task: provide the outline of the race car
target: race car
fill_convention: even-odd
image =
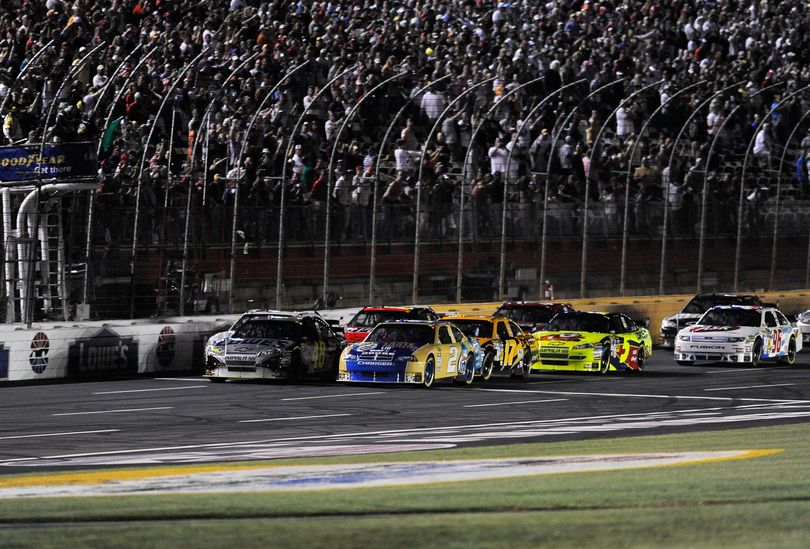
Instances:
[[[533,360],[530,370],[572,370],[595,371],[607,374],[610,370],[643,372],[646,359],[652,355],[652,341],[648,330],[638,325],[626,315],[621,313],[577,312],[560,313],[555,315],[547,325],[546,330],[534,333]]]
[[[660,339],[660,346],[668,348],[673,348],[675,344],[675,339],[679,330],[687,326],[693,325],[706,311],[715,306],[724,305],[742,305],[765,306],[757,295],[716,293],[696,294],[683,308],[679,313],[665,317],[662,321],[659,335]]]
[[[547,324],[555,314],[563,312],[573,312],[574,308],[570,305],[565,303],[543,302],[509,301],[511,302],[504,302],[495,312],[492,316],[499,317],[505,317],[513,321],[518,324],[522,330],[528,334],[545,329]]]
[[[452,323],[457,327],[469,338],[477,340],[484,351],[483,368],[476,374],[481,376],[483,380],[489,380],[495,368],[501,371],[508,368],[513,375],[528,373],[531,362],[531,352],[529,346],[530,336],[524,332],[516,323],[504,317],[494,317],[467,315],[449,315],[442,318]]]
[[[350,321],[344,326],[344,333],[348,343],[354,343],[362,341],[375,326],[382,322],[405,319],[418,320],[439,320],[439,315],[429,307],[377,307],[367,306],[358,311]]]
[[[338,381],[353,382],[399,383],[420,384],[429,387],[438,379],[449,379],[471,384],[475,376],[476,356],[472,343],[451,323],[443,321],[411,321],[403,320],[379,323],[362,342],[350,345],[343,352],[340,359]]]
[[[775,359],[786,364],[794,364],[797,352],[801,350],[803,340],[801,330],[793,324],[777,309],[772,307],[742,306],[717,306],[710,309],[693,325],[679,331],[675,345],[675,357],[677,364],[690,365],[698,361],[739,363],[756,366],[764,359]]]
[[[296,313],[262,310],[251,310],[240,317],[228,331],[217,333],[208,339],[205,349],[204,376],[213,382],[223,382],[229,379],[296,379],[306,376],[317,376],[324,380],[335,381],[339,356],[346,345],[345,339],[333,330],[327,322],[317,313]]]
[[[804,343],[810,342],[810,310],[806,310],[796,316],[796,320],[795,325],[801,330],[803,342]]]

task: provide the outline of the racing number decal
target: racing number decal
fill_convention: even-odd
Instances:
[[[518,356],[520,348],[516,340],[514,339],[509,339],[504,342],[504,356],[502,364],[511,366],[515,364],[521,357]]]
[[[311,364],[313,369],[323,369],[325,362],[325,341],[316,341],[311,344],[312,353],[311,356]]]
[[[782,344],[782,330],[777,328],[773,331],[772,338],[772,354],[778,354],[781,352]]]
[[[446,373],[450,374],[455,372],[458,364],[459,356],[459,349],[452,345],[449,349],[449,355],[447,365]]]

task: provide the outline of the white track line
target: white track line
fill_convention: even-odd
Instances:
[[[51,416],[71,416],[78,415],[101,414],[113,413],[136,412],[144,411],[161,410],[171,409],[174,407],[150,407],[148,408],[122,409],[111,410],[89,411],[82,412],[60,413],[51,414]]]
[[[630,398],[670,399],[689,400],[743,401],[780,403],[789,402],[791,403],[802,402],[795,399],[774,399],[752,398],[722,397],[698,396],[685,395],[645,394],[606,393],[590,392],[558,391],[530,390],[494,389],[473,389],[479,391],[517,393],[523,393],[528,394],[532,393],[565,396],[586,396]]]
[[[343,413],[341,414],[313,415],[309,416],[288,417],[276,418],[258,419],[244,420],[240,420],[239,423],[267,422],[278,421],[302,420],[307,419],[325,418],[336,417],[349,416],[353,414]]]
[[[107,429],[103,430],[79,431],[66,432],[48,433],[39,434],[20,435],[0,437],[0,440],[4,440],[28,438],[63,436],[87,434],[92,434],[116,432],[121,431],[118,429]]]
[[[361,396],[372,395],[385,394],[385,392],[368,392],[364,393],[349,393],[333,395],[322,395],[318,396],[298,397],[286,398],[280,399],[283,401],[294,401],[303,400],[318,399],[329,398],[348,397]]]
[[[545,399],[541,400],[521,401],[498,403],[478,404],[470,405],[466,405],[462,407],[466,408],[486,407],[497,406],[514,405],[523,404],[538,403],[553,402],[566,401],[570,399]]]
[[[94,392],[93,395],[119,394],[132,393],[148,392],[161,391],[167,391],[189,389],[197,389],[202,388],[208,386],[199,385],[194,386],[172,387],[154,389],[123,390],[116,391]]]
[[[704,391],[715,391],[734,390],[738,390],[759,388],[778,387],[791,386],[795,386],[795,383],[783,383],[781,384],[767,384],[746,386],[726,387],[716,388],[704,389]]]

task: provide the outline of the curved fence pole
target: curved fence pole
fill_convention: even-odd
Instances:
[[[587,212],[590,190],[590,185],[592,170],[586,180],[586,191],[584,199],[584,208],[586,213],[583,219],[582,253],[581,258],[580,293],[580,298],[584,298],[586,291],[587,255],[588,247],[588,219]],[[615,116],[619,109],[642,93],[664,82],[664,79],[660,79],[637,90],[621,100],[618,105],[610,114],[602,124],[592,146],[592,159],[596,156],[596,151],[608,122]]]
[[[102,128],[105,130],[109,126],[113,112],[121,96],[126,89],[129,81],[151,55],[157,51],[157,48],[153,48],[144,55],[126,78],[121,88],[115,95],[110,105]],[[92,229],[95,213],[95,194],[91,194],[89,202],[87,226],[87,232],[85,246],[85,257],[89,259],[91,257],[92,237]],[[87,304],[89,297],[89,273],[90,269],[86,267],[83,282],[83,303]],[[101,155],[101,151],[103,144],[104,131],[101,131],[97,148],[97,157]],[[116,73],[109,79],[107,85],[110,85],[120,69],[126,62],[126,58],[116,69]],[[103,92],[94,108],[94,113],[99,104],[100,100],[103,95]],[[138,48],[135,48],[130,54],[134,53]]]
[[[369,284],[369,305],[373,305],[375,301],[374,289],[376,280],[377,219],[379,204],[380,160],[382,157],[387,143],[394,126],[405,111],[411,104],[414,99],[420,96],[432,86],[453,76],[451,73],[429,82],[406,100],[404,104],[395,115],[388,127],[381,142],[375,168],[375,181],[372,200],[372,221],[371,242],[370,261]],[[462,197],[463,195],[463,184],[462,186]],[[461,228],[458,233],[461,234]]]
[[[140,162],[137,181],[136,196],[133,226],[133,234],[130,258],[130,274],[133,285],[135,280],[136,250],[139,226],[139,212],[142,184],[143,186],[143,172],[151,141],[156,127],[161,118],[162,112],[173,91],[184,77],[186,73],[209,49],[205,48],[183,67],[169,87],[167,88],[156,113],[145,143],[143,145],[143,151]],[[134,308],[135,298],[133,289],[131,297],[130,308],[130,318],[134,317]],[[181,303],[181,315],[183,307]]]
[[[298,118],[289,137],[283,160],[282,167],[281,184],[283,193],[286,186],[287,176],[287,167],[289,158],[294,145],[294,141],[299,131],[305,117],[322,94],[331,88],[332,84],[350,72],[356,69],[357,65],[356,64],[339,73],[330,80],[320,89],[316,93],[312,101],[304,110]],[[283,250],[282,246],[283,242],[283,217],[280,209],[279,222],[279,246],[277,252],[276,308],[281,308],[281,291],[283,280]],[[326,223],[329,223],[331,203],[329,189],[327,184],[326,219]],[[324,306],[326,303],[326,291],[325,287],[323,292],[324,300]]]
[[[42,187],[43,173],[42,161],[46,140],[48,136],[48,128],[55,108],[59,101],[59,97],[67,82],[73,79],[78,72],[97,51],[106,46],[106,42],[102,42],[85,54],[76,65],[70,67],[55,93],[49,106],[42,125],[42,135],[39,150],[39,160],[37,182],[37,191]],[[33,283],[34,269],[30,266],[27,270],[25,298],[21,304],[21,311],[24,306],[26,311],[22,316],[23,321],[30,327],[34,308],[29,306],[33,299]],[[41,197],[37,195],[37,212],[35,216],[34,231],[30,236],[33,240],[39,232],[39,201]],[[29,265],[33,266],[36,256],[35,247],[32,242],[28,251]],[[49,261],[46,257],[42,257],[43,262]],[[67,312],[63,306],[63,312],[66,316]]]
[[[659,278],[659,295],[663,295],[664,291],[664,284],[666,268],[666,258],[668,231],[669,197],[669,187],[672,183],[673,178],[672,167],[678,143],[690,124],[692,120],[700,111],[705,106],[728,91],[737,88],[747,82],[741,81],[725,87],[713,94],[697,106],[682,125],[676,138],[673,143],[667,167],[668,176],[666,189],[664,187],[664,215],[662,233],[661,258]],[[703,248],[701,244],[699,252],[699,266],[702,266],[702,258]],[[702,272],[702,267],[699,267],[699,272]]]
[[[125,57],[116,67],[103,86],[91,111],[91,114],[94,114],[101,103],[109,88],[111,88],[114,81],[124,67],[134,55],[142,50],[144,46],[143,44],[137,44],[135,48],[128,54]],[[153,48],[146,56],[150,55],[152,51],[156,50],[158,48]]]
[[[328,165],[327,184],[327,190],[331,196],[332,177],[334,173],[333,165],[338,146],[344,130],[359,107],[366,99],[370,97],[379,89],[396,79],[411,75],[407,72],[400,72],[380,82],[365,94],[352,106],[338,130],[334,135],[334,141]],[[330,216],[327,212],[326,224],[325,225],[323,275],[323,302],[325,307],[327,303],[328,285],[329,281],[330,253],[329,241],[330,237]]]
[[[778,172],[777,181],[776,208],[776,213],[774,217],[774,224],[769,278],[768,291],[773,291],[776,266],[777,262],[777,252],[778,226],[781,192],[781,183],[783,172],[781,168],[784,164],[785,158],[792,142],[799,128],[810,115],[810,109],[802,115],[802,116],[792,129],[787,140],[779,161],[780,168]],[[805,287],[808,287],[808,274],[810,274],[810,269],[806,269]],[[810,253],[808,253],[808,262],[810,262]],[[810,238],[807,243],[810,247]]]
[[[739,288],[739,274],[741,261],[742,247],[742,226],[741,217],[743,208],[744,200],[745,177],[749,155],[753,148],[756,137],[762,126],[771,116],[782,103],[792,98],[810,88],[810,85],[806,85],[790,93],[781,99],[775,107],[771,107],[758,123],[748,144],[742,168],[741,182],[738,211],[740,216],[738,221],[735,260],[734,288],[737,292]],[[769,85],[766,89],[773,87]]]
[[[7,103],[11,96],[15,86],[21,78],[34,63],[55,43],[56,39],[52,39],[40,48],[32,57],[29,61],[18,73],[10,85],[0,104],[0,114],[4,113]]]
[[[507,218],[507,192],[509,181],[509,176],[515,145],[507,153],[506,169],[504,180],[504,191],[501,215],[501,231],[499,273],[498,300],[503,302],[505,293],[506,279],[506,232],[505,230]],[[538,104],[531,112],[542,106],[546,101],[579,84],[586,83],[588,79],[579,79],[562,86],[542,99]],[[512,90],[501,99],[501,101],[511,94],[530,84],[533,84],[543,78],[536,78]],[[516,141],[529,119],[529,115],[516,130]],[[487,116],[500,104],[500,100],[487,112]]]
[[[681,89],[672,94],[666,101],[660,104],[644,122],[633,143],[630,154],[628,157],[626,178],[622,245],[619,296],[625,296],[626,284],[626,272],[629,220],[629,196],[633,170],[633,160],[635,156],[638,145],[645,131],[655,116],[664,109],[676,98],[682,94],[698,86],[705,84],[707,80],[700,80]]]
[[[549,176],[549,164],[547,162],[545,178],[544,200],[543,211],[541,220],[542,228],[540,269],[538,279],[540,281],[544,280],[545,270],[547,228],[547,219]],[[547,101],[558,95],[563,91],[576,84],[586,82],[587,79],[582,79],[561,87],[545,97],[529,111],[518,129],[518,133],[522,132],[524,126],[531,120],[535,113],[543,107]],[[596,94],[602,91],[612,85],[623,81],[623,79],[618,79],[591,92],[584,98],[577,108],[570,113],[569,117],[586,101]],[[510,151],[507,157],[507,171],[512,161],[512,151]]]
[[[471,86],[462,92],[450,102],[437,118],[424,142],[420,156],[417,184],[417,195],[415,217],[415,230],[413,268],[412,297],[412,303],[416,304],[418,300],[419,284],[418,278],[419,274],[420,248],[420,228],[421,206],[423,183],[423,172],[425,156],[430,142],[447,113],[460,101],[464,99],[469,93],[486,84],[494,81],[497,77],[493,77],[477,83]],[[474,134],[470,140],[470,144],[464,161],[463,172],[465,171],[474,142]]]

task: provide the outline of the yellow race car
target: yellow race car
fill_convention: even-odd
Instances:
[[[483,380],[489,380],[495,368],[501,371],[508,367],[513,375],[527,375],[531,363],[530,336],[523,331],[515,322],[505,317],[495,317],[471,315],[453,315],[443,317],[443,320],[451,322],[461,330],[467,337],[476,339],[485,353],[480,375]]]
[[[569,370],[594,371],[606,373],[612,370],[643,372],[645,361],[652,355],[652,341],[648,330],[638,325],[626,315],[621,313],[568,312],[555,315],[548,324],[546,330],[533,333],[533,362],[530,370]]]

